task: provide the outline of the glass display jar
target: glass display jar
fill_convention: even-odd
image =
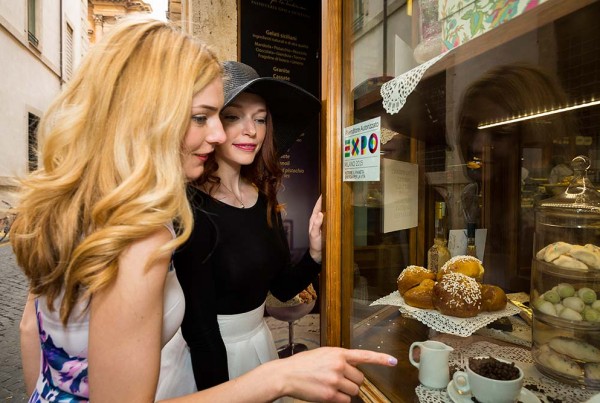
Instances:
[[[546,375],[557,380],[600,390],[600,195],[587,178],[590,161],[586,156],[577,156],[571,163],[574,173],[573,178],[564,193],[542,201],[536,209],[535,218],[534,252],[531,277],[531,298],[533,310],[532,336],[533,340],[532,354],[537,368]]]

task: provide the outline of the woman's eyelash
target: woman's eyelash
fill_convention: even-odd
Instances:
[[[221,114],[221,118],[226,121],[233,122],[240,119],[241,118],[237,115],[233,114]],[[254,118],[253,120],[259,124],[266,124],[267,118],[265,117],[263,118]]]
[[[203,124],[206,122],[207,118],[205,115],[194,115],[193,117],[192,115],[192,119],[195,123],[199,124]]]

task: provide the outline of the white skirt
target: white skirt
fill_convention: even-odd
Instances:
[[[261,306],[251,311],[240,314],[230,315],[218,315],[217,318],[221,334],[226,348],[229,374],[229,379],[233,379],[242,375],[250,371],[264,363],[279,358],[271,332],[264,318],[265,302]],[[288,397],[284,397],[275,401],[277,403],[290,403],[294,400]]]
[[[217,318],[221,333],[227,352],[227,357],[229,373],[229,379],[233,379],[246,373],[264,363],[278,358],[274,341],[271,333],[264,319],[265,302],[262,305],[251,311],[240,314],[230,315],[218,315]]]
[[[191,361],[191,356],[187,345],[183,337],[180,328],[166,345],[161,349],[161,365],[156,395],[155,396],[156,400],[179,397],[193,393],[197,391]]]

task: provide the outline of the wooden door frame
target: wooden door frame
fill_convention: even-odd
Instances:
[[[342,0],[327,0],[322,2],[322,81],[321,146],[322,151],[321,164],[323,191],[323,208],[325,215],[323,234],[325,250],[321,275],[321,334],[321,346],[342,346],[341,334],[342,330],[342,187],[342,141],[339,131],[342,126],[342,100],[343,84],[342,47]]]

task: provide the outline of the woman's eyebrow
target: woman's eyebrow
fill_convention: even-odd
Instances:
[[[198,105],[192,105],[192,108],[195,109],[207,109],[213,111],[218,111],[219,109],[219,108],[214,106],[202,104]]]

